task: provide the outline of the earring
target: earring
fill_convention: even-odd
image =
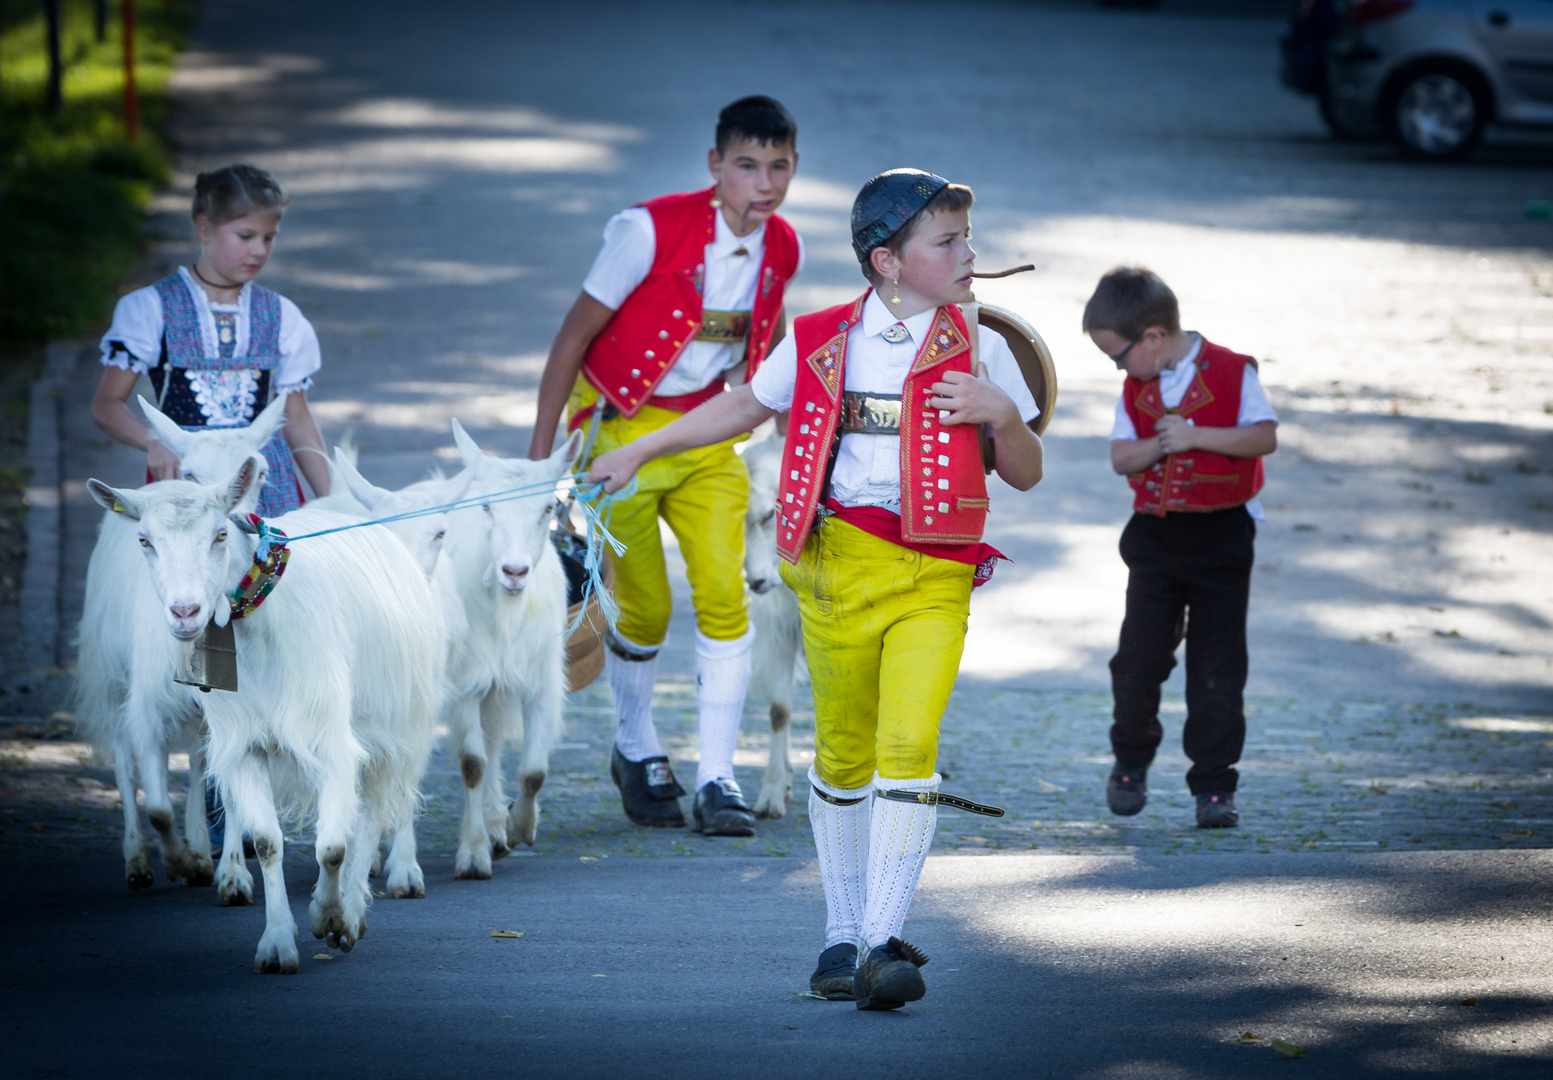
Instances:
[[[710,205],[714,208],[721,208],[723,204],[719,196],[713,196],[710,201]]]
[[[890,301],[892,306],[899,306],[901,303],[901,298],[899,292],[899,278],[893,280],[893,295]]]

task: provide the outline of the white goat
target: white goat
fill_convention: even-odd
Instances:
[[[774,435],[750,446],[741,457],[750,475],[750,494],[745,523],[745,573],[750,592],[750,617],[756,633],[752,658],[750,697],[768,701],[771,730],[770,750],[762,787],[752,809],[758,816],[779,818],[785,814],[791,794],[789,731],[797,658],[803,645],[797,597],[780,579],[775,513],[783,441]]]
[[[462,499],[474,474],[467,469],[451,479],[443,478],[421,481],[397,491],[380,488],[367,481],[355,467],[353,448],[336,447],[332,471],[335,486],[330,495],[310,503],[310,509],[337,512],[360,518],[382,518],[416,512]],[[407,548],[429,580],[433,573],[445,540],[448,518],[444,512],[390,522],[385,525]],[[390,841],[391,864],[402,869],[398,875],[391,873],[386,885],[387,896],[397,899],[425,898],[424,877],[416,861],[415,823],[413,818],[402,821]],[[378,852],[374,852],[373,875],[381,870]]]
[[[493,858],[505,857],[514,842],[535,843],[539,814],[537,796],[545,780],[551,752],[559,736],[565,692],[564,637],[568,602],[565,572],[548,534],[558,501],[554,486],[568,474],[581,448],[581,433],[575,434],[547,460],[497,459],[484,454],[455,418],[451,428],[471,480],[466,499],[534,485],[526,494],[450,512],[448,535],[433,579],[449,628],[448,680],[451,691],[446,710],[451,744],[459,752],[466,802],[455,866],[456,879],[488,879]],[[503,790],[501,754],[507,740],[522,739],[518,798],[508,807]]]
[[[293,822],[313,817],[319,875],[310,907],[312,933],[347,951],[366,932],[367,878],[378,838],[414,814],[443,686],[443,636],[436,605],[424,576],[399,540],[379,525],[297,541],[284,575],[266,600],[235,624],[240,689],[211,693],[205,700],[210,762],[225,801],[231,848],[244,833],[252,837],[265,880],[266,927],[255,956],[256,971],[295,973],[299,957],[282,868],[281,811]],[[134,535],[144,552],[169,637],[183,642],[199,634],[212,618],[226,623],[231,593],[251,566],[257,541],[230,523],[255,505],[260,462],[254,457],[223,484],[208,486],[173,480],[146,491],[117,490],[92,479],[87,486],[98,503],[139,525]],[[303,508],[274,521],[291,536],[353,522],[341,515]],[[390,856],[390,877],[408,872]]]
[[[173,681],[180,645],[162,632],[153,583],[134,542],[135,524],[111,513],[104,516],[88,567],[83,615],[78,634],[76,723],[101,754],[113,761],[124,817],[123,852],[127,885],[135,891],[153,884],[150,856],[136,805],[137,785],[145,791],[147,815],[160,837],[165,874],[193,885],[210,885],[214,875],[204,808],[205,759],[203,719],[197,692]],[[230,476],[284,424],[284,398],[276,398],[248,427],[185,432],[143,398],[139,403],[158,438],[178,456],[184,477],[214,480]],[[186,840],[177,828],[168,791],[168,753],[181,746],[189,752],[189,785],[184,808]],[[241,834],[228,832],[220,893],[224,903],[252,903],[251,888],[244,891],[229,872],[229,862],[241,863]]]

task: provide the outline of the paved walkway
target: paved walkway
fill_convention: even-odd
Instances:
[[[67,703],[31,673],[6,680],[0,729],[0,852],[13,994],[29,994],[6,1071],[238,1071],[218,1055],[239,1028],[248,1054],[272,1047],[325,1073],[466,1074],[475,1064],[618,1074],[624,1062],[790,1076],[803,1049],[858,1074],[890,1073],[877,1047],[908,1046],[922,1069],[1080,1076],[1244,1076],[1286,1066],[1331,1074],[1545,1070],[1553,1048],[1545,938],[1547,853],[1553,834],[1553,404],[1550,224],[1525,218],[1524,201],[1553,194],[1553,159],[1538,146],[1497,137],[1474,164],[1435,170],[1397,163],[1385,147],[1330,143],[1308,104],[1275,86],[1274,23],[1263,18],[1103,11],[1086,4],[982,5],[713,5],[302,4],[212,0],[177,80],[183,189],[198,169],[243,157],[275,169],[297,196],[266,282],[297,300],[319,328],[327,363],[312,396],[329,440],[353,429],[370,479],[401,484],[452,458],[446,419],[456,415],[493,450],[522,452],[545,348],[586,271],[606,216],[643,196],[696,186],[714,110],[740,93],[775,92],[800,118],[803,163],[788,206],[809,247],[795,311],[845,299],[860,287],[844,230],[853,191],[877,169],[914,162],[975,186],[977,241],[987,268],[1034,260],[1039,270],[981,291],[1033,319],[1057,353],[1062,391],[1043,484],[1027,497],[995,489],[992,540],[1017,560],[976,597],[963,677],[943,726],[945,788],[1009,808],[997,822],[945,812],[912,933],[941,958],[928,970],[934,995],[870,1043],[849,1011],[789,1000],[812,960],[821,915],[803,801],[747,842],[629,828],[604,768],[613,726],[604,686],[574,695],[545,796],[541,839],[483,886],[449,882],[460,782],[440,751],[426,782],[427,903],[381,905],[360,952],[276,983],[247,975],[258,912],[220,912],[209,889],[124,895],[110,774],[71,739]],[[1180,675],[1167,687],[1166,740],[1146,812],[1126,821],[1105,812],[1107,678],[1126,576],[1114,551],[1128,497],[1104,459],[1116,377],[1076,330],[1082,302],[1099,272],[1124,259],[1149,261],[1176,286],[1191,326],[1257,356],[1283,420],[1258,541],[1242,830],[1197,833],[1182,780]],[[99,511],[83,495],[88,475],[133,484],[142,465],[93,429],[85,409],[97,373],[87,355],[61,397],[64,491],[63,624],[73,625]],[[669,751],[688,773],[696,755],[688,603],[682,576],[656,707]],[[920,42],[931,63],[886,85],[857,78],[858,41]],[[183,194],[159,199],[143,282],[189,257]],[[67,1044],[54,1021],[111,992],[116,1028]],[[756,703],[736,763],[754,789],[766,743]],[[813,746],[807,696],[794,719],[799,778]],[[289,851],[294,905],[312,880],[310,855]],[[1243,1030],[1311,1047],[1293,1066]],[[493,943],[487,931],[511,926],[529,937]]]

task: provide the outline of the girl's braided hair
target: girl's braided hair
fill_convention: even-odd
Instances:
[[[267,170],[248,164],[236,163],[198,174],[190,217],[196,220],[202,216],[216,226],[256,211],[271,211],[284,212],[290,201],[289,193]]]

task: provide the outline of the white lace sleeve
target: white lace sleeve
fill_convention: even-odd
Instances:
[[[143,374],[159,362],[164,322],[160,296],[154,287],[146,287],[127,294],[118,301],[110,327],[101,340],[102,364]]]
[[[285,297],[280,297],[281,316],[280,337],[280,360],[274,376],[275,394],[309,390],[312,385],[312,377],[321,367],[321,350],[315,329],[294,303]]]

